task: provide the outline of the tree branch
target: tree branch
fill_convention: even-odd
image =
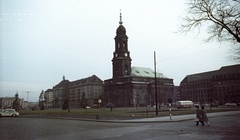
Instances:
[[[190,14],[184,18],[184,22],[181,26],[181,31],[179,32],[184,32],[186,33],[197,27],[199,30],[203,23],[210,24],[208,27],[208,32],[210,35],[207,40],[208,41],[213,40],[211,39],[217,38],[219,42],[220,41],[233,41],[234,44],[239,43],[240,43],[240,7],[240,0],[190,0],[189,4],[188,2],[189,8],[188,13]]]

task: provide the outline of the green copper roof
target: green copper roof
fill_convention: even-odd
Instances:
[[[131,76],[147,77],[154,78],[155,76],[154,70],[150,69],[151,68],[139,67],[135,67],[135,66],[131,68]],[[156,76],[156,77],[161,78],[168,78],[166,77],[161,73],[155,72],[157,73]]]

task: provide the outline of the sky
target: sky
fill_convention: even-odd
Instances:
[[[126,29],[128,38],[128,47],[132,61],[132,66],[145,67],[154,69],[154,50],[156,54],[157,71],[169,78],[173,79],[175,85],[179,85],[185,76],[191,74],[205,72],[219,69],[223,66],[232,65],[236,63],[229,59],[229,55],[230,44],[214,42],[207,43],[203,41],[207,34],[204,26],[200,32],[197,30],[184,34],[179,33],[180,27],[182,20],[187,14],[187,0],[82,0],[0,0],[0,91],[0,97],[14,97],[17,91],[20,98],[24,98],[25,101],[37,101],[42,90],[46,90],[56,85],[62,80],[63,76],[70,81],[73,81],[95,75],[104,80],[112,78],[112,61],[114,49],[114,38],[116,35],[116,30],[119,25],[119,17],[121,9],[123,25]]]

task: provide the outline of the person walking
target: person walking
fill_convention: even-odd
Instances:
[[[209,123],[210,124],[207,116],[206,111],[204,108],[204,106],[200,107],[203,108],[201,110],[202,122],[202,126],[204,126],[204,122],[206,122],[209,127]]]
[[[202,120],[202,116],[201,109],[200,111],[198,104],[196,107],[196,126],[200,125],[199,124],[199,122],[201,122],[203,126],[205,124],[203,124]]]

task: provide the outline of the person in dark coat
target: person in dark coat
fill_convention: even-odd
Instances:
[[[204,126],[204,122],[206,122],[209,126],[209,121],[205,110],[203,105],[202,108],[201,112],[202,118],[202,122]]]
[[[202,113],[200,109],[199,110],[199,106],[196,106],[196,125],[197,127],[200,121],[202,124],[203,126],[204,124],[202,120]]]

